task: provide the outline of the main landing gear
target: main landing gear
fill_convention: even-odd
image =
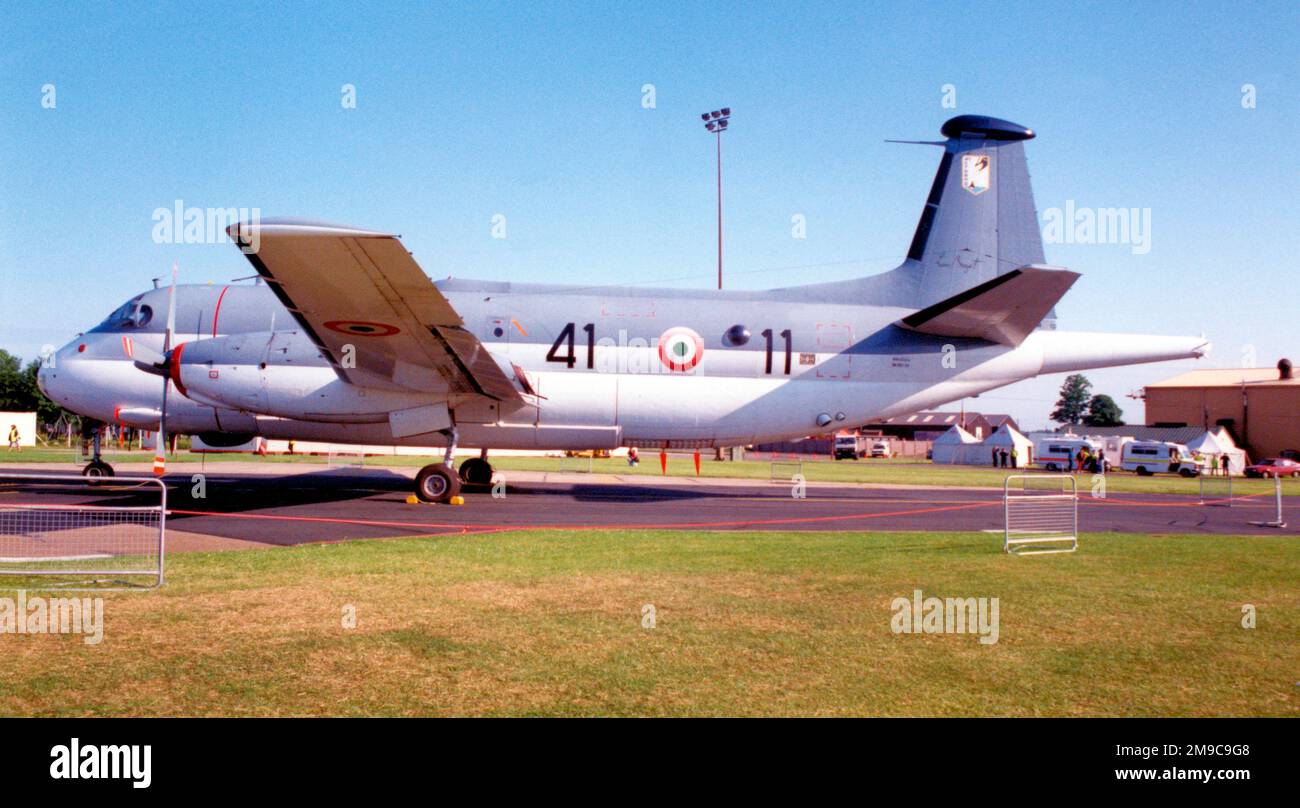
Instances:
[[[415,494],[422,501],[432,503],[445,503],[459,495],[461,488],[461,479],[454,469],[454,455],[459,431],[453,426],[447,433],[447,445],[443,462],[429,465],[422,468],[418,473],[415,480]]]
[[[493,469],[487,458],[487,449],[482,449],[479,457],[468,459],[461,464],[459,470],[459,477],[464,485],[479,488],[487,488],[492,484]]]
[[[448,433],[448,443],[443,462],[425,466],[418,473],[415,480],[416,496],[424,502],[445,503],[461,493],[462,487],[487,489],[492,483],[493,469],[487,459],[487,450],[482,450],[480,457],[467,459],[461,465],[458,472],[454,470],[454,455],[458,434],[454,426]]]
[[[95,424],[88,429],[92,440],[93,452],[91,461],[82,469],[81,475],[89,478],[112,477],[116,474],[113,467],[101,459],[101,441],[103,433],[103,424]],[[87,432],[83,431],[83,439]]]
[[[417,475],[415,482],[415,494],[421,501],[432,503],[445,503],[459,494],[461,485],[460,480],[450,466],[444,463],[438,463],[423,467]]]

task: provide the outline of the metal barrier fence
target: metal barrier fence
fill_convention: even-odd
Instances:
[[[772,461],[770,465],[770,482],[791,482],[795,476],[803,476],[803,461]]]
[[[1259,527],[1282,528],[1286,528],[1288,523],[1284,520],[1283,511],[1282,484],[1280,476],[1274,474],[1274,496],[1276,508],[1276,514],[1274,519],[1261,521],[1252,521],[1251,524]]]
[[[365,457],[364,447],[349,447],[331,446],[327,459],[327,464],[331,467],[364,467]]]
[[[1033,475],[1009,475],[1004,482],[1004,552],[1020,555],[1026,555],[1074,552],[1078,546],[1078,506],[1077,483],[1073,475]]]
[[[1233,494],[1232,489],[1232,476],[1217,476],[1202,474],[1198,476],[1198,505],[1220,505],[1231,507]]]
[[[585,456],[581,455],[575,456],[567,456],[560,458],[557,471],[565,473],[593,473],[594,458],[590,455]]]
[[[0,474],[0,577],[0,588],[76,588],[80,586],[162,586],[164,579],[166,512],[166,486],[159,478],[89,478],[80,476]],[[21,586],[13,582],[24,578]]]

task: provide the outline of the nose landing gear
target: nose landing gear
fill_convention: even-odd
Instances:
[[[90,462],[82,470],[81,474],[87,478],[113,477],[115,473],[113,467],[101,459],[101,442],[104,426],[98,423],[94,424],[88,424],[86,429],[83,429],[83,439],[89,434],[92,440],[93,453]]]

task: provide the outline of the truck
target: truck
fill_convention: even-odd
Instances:
[[[1050,471],[1070,471],[1076,468],[1076,458],[1080,448],[1086,448],[1091,457],[1096,457],[1100,446],[1096,441],[1071,435],[1044,440],[1037,443],[1035,449],[1037,456],[1036,461]]]
[[[856,460],[865,456],[869,450],[868,439],[857,433],[842,433],[835,436],[833,443],[833,455],[835,460],[848,459]]]
[[[1125,471],[1132,471],[1141,476],[1148,476],[1158,473],[1176,473],[1187,478],[1197,476],[1201,471],[1201,462],[1186,445],[1165,441],[1134,441],[1124,445],[1121,466]]]

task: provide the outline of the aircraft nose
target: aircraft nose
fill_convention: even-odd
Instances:
[[[75,380],[79,354],[85,352],[86,346],[84,339],[74,340],[58,350],[47,353],[42,359],[41,365],[37,373],[37,385],[44,395],[52,401],[69,409],[73,408],[73,394],[77,385]]]

